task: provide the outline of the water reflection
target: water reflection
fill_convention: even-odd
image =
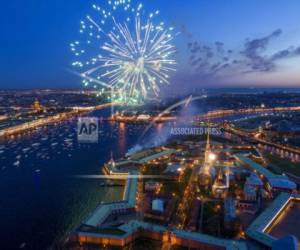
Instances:
[[[126,136],[127,128],[125,123],[119,123],[118,130],[118,143],[119,151],[121,155],[125,155],[126,153],[127,147],[126,140]]]

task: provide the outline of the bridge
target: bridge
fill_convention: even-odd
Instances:
[[[0,130],[0,137],[5,137],[10,136],[34,129],[38,127],[42,127],[51,124],[62,121],[69,118],[80,115],[81,114],[103,109],[116,105],[120,105],[120,103],[105,103],[107,104],[96,105],[98,106],[86,107],[74,107],[70,110],[72,111],[63,112],[43,118],[37,119],[39,120],[34,120],[17,125],[13,126]],[[14,117],[6,117],[2,120],[12,119],[16,118],[16,116],[12,116]]]
[[[288,146],[283,145],[273,142],[268,141],[264,139],[256,137],[255,133],[247,131],[238,128],[232,127],[230,124],[226,123],[221,127],[223,127],[225,131],[239,136],[258,144],[258,146],[265,149],[266,150],[271,150],[271,151],[281,155],[281,156],[290,158],[292,160],[298,162],[300,161],[300,149]]]
[[[226,117],[235,115],[246,114],[265,113],[275,112],[292,111],[300,111],[300,106],[296,106],[292,107],[283,107],[263,108],[256,108],[236,109],[230,109],[220,110],[210,111],[205,114],[198,115],[194,116],[194,121],[200,121],[209,119]]]
[[[121,103],[115,102],[113,103],[107,103],[94,106],[90,106],[86,107],[78,106],[71,107],[71,109],[78,111],[86,112],[97,111],[95,110],[100,110],[110,107],[124,105],[124,103]]]

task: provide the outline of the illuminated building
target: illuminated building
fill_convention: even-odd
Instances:
[[[37,99],[36,98],[32,106],[32,108],[35,110],[33,111],[40,112],[44,110],[44,108],[43,107]]]
[[[147,181],[145,184],[145,191],[155,192],[159,190],[162,186],[162,184],[158,182],[150,180],[151,181]]]
[[[214,197],[219,198],[226,198],[228,193],[228,191],[230,184],[229,170],[227,166],[225,172],[225,176],[221,170],[220,170],[216,179],[212,187],[212,190]]]
[[[208,132],[204,157],[204,161],[203,165],[200,169],[199,176],[199,185],[208,187],[207,186],[211,185],[215,177],[215,169],[212,165],[216,157],[211,151],[210,141],[210,137]]]
[[[148,121],[152,118],[151,117],[150,115],[142,114],[140,115],[138,115],[137,120],[138,121]]]
[[[0,115],[0,121],[3,121],[9,118],[8,115]]]

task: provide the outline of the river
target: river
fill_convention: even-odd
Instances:
[[[102,164],[109,160],[112,151],[115,158],[123,157],[128,150],[134,146],[145,127],[144,125],[112,124],[105,122],[100,123],[98,143],[83,144],[77,142],[77,120],[73,119],[28,133],[19,137],[1,142],[0,147],[0,187],[1,197],[0,201],[1,249],[52,249],[62,241],[68,232],[78,225],[101,201],[109,201],[121,199],[122,193],[122,187],[102,187],[99,180],[79,179],[73,177],[82,174],[100,174]],[[108,110],[91,114],[95,116],[107,116]]]

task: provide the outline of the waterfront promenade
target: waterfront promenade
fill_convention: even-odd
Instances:
[[[121,105],[118,103],[108,103],[100,105],[87,107],[81,107],[77,106],[75,107],[71,107],[69,111],[61,112],[41,118],[35,119],[15,125],[7,127],[1,130],[0,131],[0,138],[2,137],[6,137],[20,134],[26,131],[37,129],[35,128],[46,126],[55,123],[61,122],[67,119],[81,115],[89,113],[93,111],[104,109],[115,105]],[[6,120],[11,118],[7,117],[6,116]]]

